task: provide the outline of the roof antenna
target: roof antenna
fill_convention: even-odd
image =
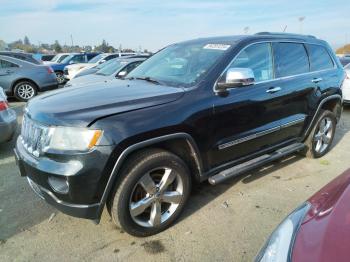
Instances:
[[[287,26],[286,24],[283,30],[283,32],[285,32],[287,28]]]

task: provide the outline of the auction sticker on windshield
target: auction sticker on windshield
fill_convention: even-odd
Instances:
[[[208,44],[204,46],[203,49],[210,49],[221,50],[225,51],[229,48],[230,48],[231,45],[223,44]]]

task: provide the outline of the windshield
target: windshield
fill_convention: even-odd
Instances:
[[[115,60],[113,61],[112,61],[103,67],[103,68],[96,72],[96,74],[100,75],[104,75],[106,76],[111,75],[117,71],[118,71],[126,65],[128,63],[125,61]]]
[[[100,54],[96,56],[89,60],[88,63],[96,63],[107,55],[104,54]]]
[[[198,82],[219,59],[230,46],[231,45],[217,44],[211,44],[186,43],[182,44],[178,44],[170,46],[162,50],[148,59],[136,68],[128,75],[128,79],[139,78],[149,78],[173,86],[191,86]]]
[[[59,63],[65,58],[69,55],[68,54],[62,55],[58,54],[54,56],[51,60],[52,62],[56,62]]]
[[[60,62],[64,64],[69,63],[69,61],[76,55],[71,54],[73,55],[69,55],[62,60],[62,61]]]
[[[343,68],[346,69],[350,69],[350,63],[349,63]]]

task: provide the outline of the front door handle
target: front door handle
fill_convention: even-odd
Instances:
[[[324,79],[320,78],[315,78],[311,80],[313,83],[317,83],[322,81]]]
[[[266,92],[269,93],[274,93],[279,91],[282,90],[281,87],[274,87],[267,89]]]

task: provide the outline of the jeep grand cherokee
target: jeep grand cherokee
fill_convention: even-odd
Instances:
[[[314,158],[323,156],[330,149],[342,107],[341,87],[344,79],[344,71],[327,43],[311,36],[269,33],[261,33],[253,35],[205,38],[174,44],[161,50],[130,73],[126,79],[101,84],[55,91],[30,100],[25,110],[21,134],[17,141],[15,152],[21,175],[27,177],[30,186],[45,200],[63,212],[77,217],[86,218],[99,222],[102,211],[106,206],[116,224],[134,236],[146,236],[155,234],[167,228],[178,218],[188,199],[192,181],[206,181],[216,184],[292,153],[300,152]]]

